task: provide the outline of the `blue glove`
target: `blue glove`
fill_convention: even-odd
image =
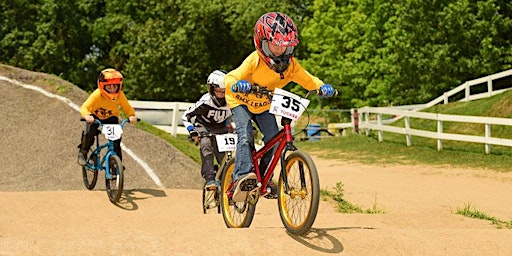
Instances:
[[[320,88],[322,95],[323,96],[327,97],[331,97],[334,96],[335,92],[335,90],[332,86],[328,84],[325,84],[320,87]]]
[[[251,90],[251,85],[248,81],[244,80],[240,80],[233,84],[231,88],[232,92],[249,93]]]

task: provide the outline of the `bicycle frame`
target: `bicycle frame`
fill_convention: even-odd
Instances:
[[[96,147],[92,153],[91,155],[95,154],[93,155],[99,156],[98,160],[100,160],[96,162],[96,165],[89,163],[86,164],[86,168],[92,169],[93,170],[104,171],[109,169],[110,165],[109,161],[104,161],[112,156],[117,155],[114,150],[114,142],[110,140],[101,145],[99,143],[99,135],[96,135],[95,144],[96,142]],[[106,179],[110,179],[111,178],[111,174],[109,172],[105,172],[106,178]],[[106,153],[102,156],[101,157],[101,153],[104,148],[107,148]],[[123,128],[127,121],[125,120],[121,122],[121,128],[122,126]],[[99,128],[100,126],[101,128],[102,124],[98,119],[94,121],[99,124]],[[103,165],[105,162],[105,168]]]
[[[291,120],[287,118],[282,119],[283,128],[268,142],[261,148],[257,150],[253,147],[251,151],[252,157],[252,161],[258,182],[262,183],[259,189],[261,195],[267,194],[267,186],[273,174],[279,160],[281,160],[281,172],[280,174],[283,178],[285,187],[284,189],[285,193],[289,193],[288,183],[285,171],[285,156],[288,151],[294,151],[298,149],[293,144],[293,137],[291,127]],[[277,146],[263,178],[261,176],[261,172],[259,164],[259,160],[276,145]],[[234,180],[227,189],[229,198],[233,195],[232,188],[234,185]],[[302,180],[301,182],[303,186],[305,182]]]

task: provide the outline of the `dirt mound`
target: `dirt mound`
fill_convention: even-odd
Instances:
[[[79,121],[80,115],[70,104],[80,106],[89,95],[76,86],[55,76],[21,69],[5,65],[0,65],[0,75],[16,81],[0,80],[0,94],[3,98],[0,102],[0,112],[1,120],[0,131],[2,138],[0,146],[0,175],[3,177],[0,182],[0,191],[51,190],[72,190],[83,189],[80,167],[76,164],[77,147],[84,124]],[[200,188],[202,180],[199,173],[199,165],[166,142],[131,125],[127,125],[123,136],[123,143],[149,166],[149,172],[128,155],[124,153],[124,163],[127,169],[125,183],[126,189],[141,188]],[[62,96],[70,100],[69,104],[58,99],[46,96],[40,92],[23,87],[15,81],[41,88],[51,93]]]

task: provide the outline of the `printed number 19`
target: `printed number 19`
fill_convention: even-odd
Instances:
[[[225,144],[228,145],[234,145],[235,143],[235,142],[234,138],[224,138],[225,140]]]

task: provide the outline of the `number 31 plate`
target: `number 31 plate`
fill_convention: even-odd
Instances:
[[[309,105],[310,101],[290,92],[277,88],[275,88],[270,109],[270,113],[288,118],[293,120],[297,120],[302,114],[307,107]]]
[[[104,124],[102,128],[102,132],[107,140],[115,140],[120,139],[123,132],[123,131],[120,125],[116,124]]]

